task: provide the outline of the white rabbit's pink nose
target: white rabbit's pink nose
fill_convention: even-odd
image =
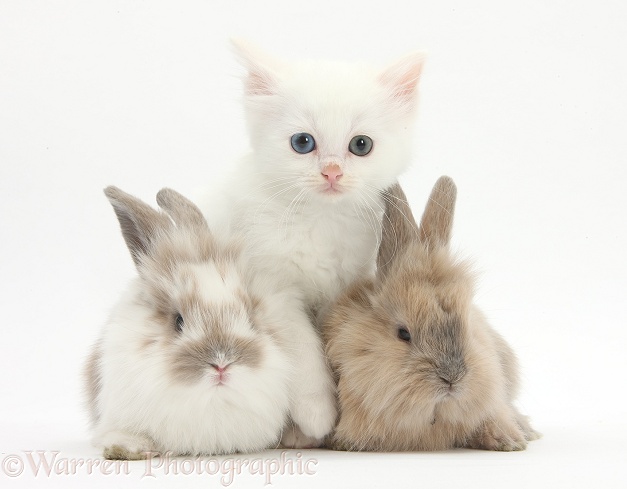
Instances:
[[[343,175],[341,168],[336,164],[330,164],[323,169],[321,173],[330,184],[336,183]]]
[[[229,365],[230,364],[223,365],[211,364],[211,368],[212,367],[216,370],[218,378],[218,384],[222,384],[227,380],[228,376],[227,369]]]

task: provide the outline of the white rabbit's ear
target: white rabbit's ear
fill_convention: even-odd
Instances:
[[[150,252],[151,245],[160,233],[173,227],[172,222],[168,216],[154,209],[144,202],[114,186],[108,186],[104,192],[114,209],[119,222],[122,234],[136,266],[139,266],[142,257]]]
[[[454,182],[449,176],[443,176],[438,179],[433,188],[421,219],[419,231],[420,241],[426,245],[430,249],[435,249],[447,246],[450,241],[454,215],[457,190]]]
[[[408,203],[407,199],[400,185],[397,182],[381,194],[385,202],[385,211],[382,223],[382,236],[377,258],[377,265],[378,273],[382,278],[386,275],[390,266],[394,261],[395,257],[401,254],[411,242],[415,242],[418,238],[418,227]]]
[[[179,193],[170,188],[164,188],[157,193],[157,202],[160,207],[167,212],[178,227],[187,227],[197,229],[201,228],[208,230],[208,225],[201,211],[195,204]]]
[[[264,95],[272,95],[276,93],[277,84],[282,63],[263,52],[257,47],[246,41],[241,39],[232,39],[231,42],[233,49],[241,63],[248,71],[248,75],[245,81],[246,94],[251,96]]]

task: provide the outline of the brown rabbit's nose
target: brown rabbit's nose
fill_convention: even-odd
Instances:
[[[466,374],[466,367],[463,361],[458,361],[454,362],[448,363],[437,368],[436,373],[441,381],[447,384],[451,387],[456,383],[460,381]]]
[[[452,381],[447,378],[440,376],[439,377],[439,378],[445,386],[446,386],[450,389],[453,389],[454,386],[457,381]]]

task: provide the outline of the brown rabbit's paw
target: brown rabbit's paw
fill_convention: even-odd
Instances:
[[[485,423],[467,442],[465,446],[469,448],[499,451],[518,451],[525,450],[527,445],[527,440],[524,432],[517,426],[511,423],[500,423],[494,420],[490,420]]]
[[[352,444],[344,440],[339,439],[334,437],[327,443],[327,448],[336,451],[356,451]]]
[[[542,437],[541,433],[529,427],[529,429],[523,428],[524,436],[526,441],[533,441],[538,439]]]
[[[528,417],[518,413],[516,420],[519,426],[523,432],[526,440],[529,441],[537,440],[542,436],[541,433],[533,429],[530,424]]]

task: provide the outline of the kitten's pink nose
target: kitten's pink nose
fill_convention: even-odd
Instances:
[[[341,168],[336,164],[332,164],[327,166],[322,170],[321,174],[332,184],[338,181],[343,175]]]

